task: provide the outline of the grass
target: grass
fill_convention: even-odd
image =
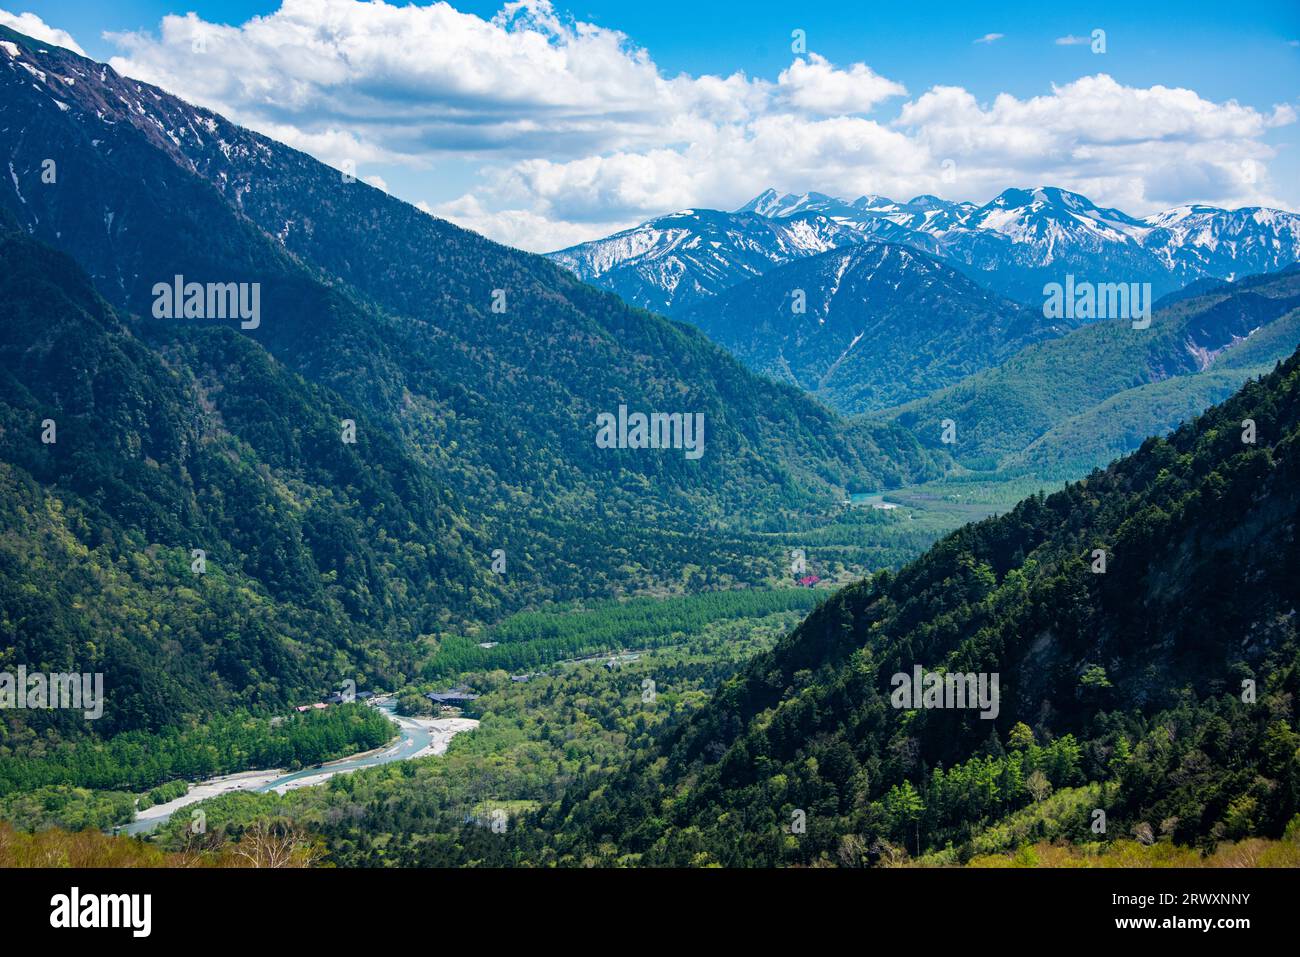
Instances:
[[[1133,840],[1073,845],[1046,843],[1024,845],[1013,852],[979,856],[971,859],[967,866],[990,868],[1300,868],[1300,842],[1288,839],[1249,838],[1241,841],[1220,843],[1212,852],[1161,842],[1145,845]]]

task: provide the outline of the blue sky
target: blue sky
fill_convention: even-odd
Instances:
[[[1155,2],[1062,3],[1057,0],[1015,3],[923,2],[882,5],[866,3],[717,2],[581,0],[561,7],[578,18],[619,30],[650,51],[665,72],[775,74],[789,63],[789,31],[800,26],[809,34],[810,46],[836,63],[866,59],[876,70],[920,89],[938,83],[963,85],[982,96],[1004,91],[1029,96],[1051,81],[1066,82],[1092,67],[1084,57],[1063,58],[1053,39],[1105,27],[1109,43],[1107,68],[1128,83],[1191,86],[1209,97],[1264,105],[1295,98],[1300,78],[1300,56],[1286,41],[1300,40],[1300,5],[1292,0],[1265,3]],[[107,31],[156,30],[164,14],[195,11],[205,20],[233,25],[278,9],[279,0],[180,0],[6,0],[5,9],[33,11],[52,25],[68,30],[93,58],[106,59],[119,51],[99,35]],[[502,3],[462,0],[454,7],[490,19]],[[996,45],[977,45],[970,42],[993,31],[1006,34]]]
[[[0,0],[0,9],[30,13],[69,33],[91,55],[339,165],[348,162],[395,194],[495,236],[534,248],[565,244],[687,205],[733,207],[765,185],[791,191],[878,192],[904,199],[920,191],[983,202],[1007,186],[1062,185],[1140,214],[1180,203],[1300,205],[1300,3],[971,3],[847,4],[557,1],[500,18],[501,2],[457,0],[453,18],[339,0],[185,0]],[[190,34],[205,23],[231,28],[212,36],[217,56],[189,56]],[[299,42],[307,24],[330,22],[326,54]],[[1105,31],[1105,53],[1063,38],[1087,39],[1097,27]],[[807,35],[807,52],[790,48],[795,28]],[[945,160],[958,174],[945,180],[937,171]],[[162,27],[165,16],[198,16]]]

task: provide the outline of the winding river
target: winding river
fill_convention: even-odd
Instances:
[[[291,789],[321,784],[333,776],[369,767],[445,752],[453,736],[478,726],[478,720],[463,718],[413,718],[396,715],[393,703],[388,701],[375,705],[401,729],[398,740],[384,747],[294,772],[286,772],[280,769],[241,772],[211,779],[192,786],[186,795],[140,812],[132,823],[115,828],[114,833],[135,835],[152,832],[181,808],[223,794],[238,791],[266,792],[275,791],[282,794]]]

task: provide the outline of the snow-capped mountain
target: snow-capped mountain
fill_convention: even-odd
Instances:
[[[777,218],[746,210],[729,213],[710,210],[684,210],[599,240],[549,254],[549,258],[574,272],[582,279],[616,292],[630,303],[659,313],[675,313],[708,299],[746,279],[764,273],[774,266],[862,241],[862,233],[817,213],[795,213]]]
[[[1144,238],[1144,246],[1150,250],[1178,276],[1188,282],[1205,277],[1233,280],[1245,275],[1281,270],[1300,258],[1300,214],[1261,207],[1250,207],[1229,211],[1207,206],[1181,206],[1141,220],[1150,231]]]
[[[900,243],[864,243],[779,266],[679,314],[755,369],[804,388],[847,414],[876,410],[923,396],[1001,360],[1026,344],[1065,331],[1045,323],[1039,310],[1028,309],[985,289],[936,257]]]
[[[809,254],[806,247],[793,254],[772,241],[773,232],[762,220],[791,224],[814,217],[830,222],[818,234],[821,241],[837,245],[875,240],[907,244],[940,257],[989,288],[1028,304],[1041,301],[1043,284],[1062,281],[1067,273],[1095,282],[1150,282],[1157,297],[1201,279],[1228,279],[1280,269],[1300,258],[1300,214],[1260,207],[1228,210],[1204,206],[1183,206],[1143,218],[1097,205],[1083,195],[1054,187],[1008,189],[983,206],[925,195],[901,203],[873,194],[850,201],[818,193],[784,194],[768,189],[732,214],[694,210],[677,224],[688,231],[690,218],[709,222],[711,216],[743,216],[731,245],[746,252],[743,264],[731,265],[734,255],[727,246],[713,247],[707,270],[699,276],[692,262],[676,261],[668,272],[640,268],[644,260],[659,257],[628,242],[610,248],[604,239],[550,255],[565,265],[589,259],[597,246],[602,269],[578,274],[646,305],[659,301],[679,310],[689,301],[656,290],[688,284],[691,304],[757,272]],[[674,245],[689,247],[694,237],[679,232],[673,235]],[[610,239],[628,237],[655,224],[648,224]]]
[[[829,216],[854,216],[859,212],[852,204],[825,194],[815,192],[800,194],[778,194],[774,189],[768,189],[740,208],[736,212],[752,212],[762,216],[774,218],[785,218],[799,214],[816,213]]]
[[[938,241],[939,255],[996,290],[1025,303],[1041,302],[1043,284],[1063,281],[1066,274],[1096,282],[1152,282],[1155,297],[1183,286],[1141,242],[1149,230],[1142,222],[1118,210],[1101,208],[1079,194],[1051,187],[1031,189],[1008,189],[983,206],[949,210],[946,219],[915,228]]]
[[[874,196],[864,197],[856,201],[860,210],[868,214],[872,220],[877,218],[886,220],[905,230],[910,230],[922,235],[933,236],[962,224],[967,216],[977,208],[974,204],[950,202],[931,195],[921,195],[905,203],[898,203],[883,197]]]

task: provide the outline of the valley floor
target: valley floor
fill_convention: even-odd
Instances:
[[[350,773],[362,768],[445,753],[453,737],[478,726],[478,720],[467,718],[437,718],[396,715],[385,705],[385,712],[401,731],[393,743],[297,772],[289,772],[283,769],[255,770],[220,776],[192,785],[187,794],[139,812],[133,822],[118,829],[119,833],[133,835],[151,832],[167,821],[178,810],[221,795],[243,792],[274,792],[281,795],[291,790],[323,784],[337,775]]]

